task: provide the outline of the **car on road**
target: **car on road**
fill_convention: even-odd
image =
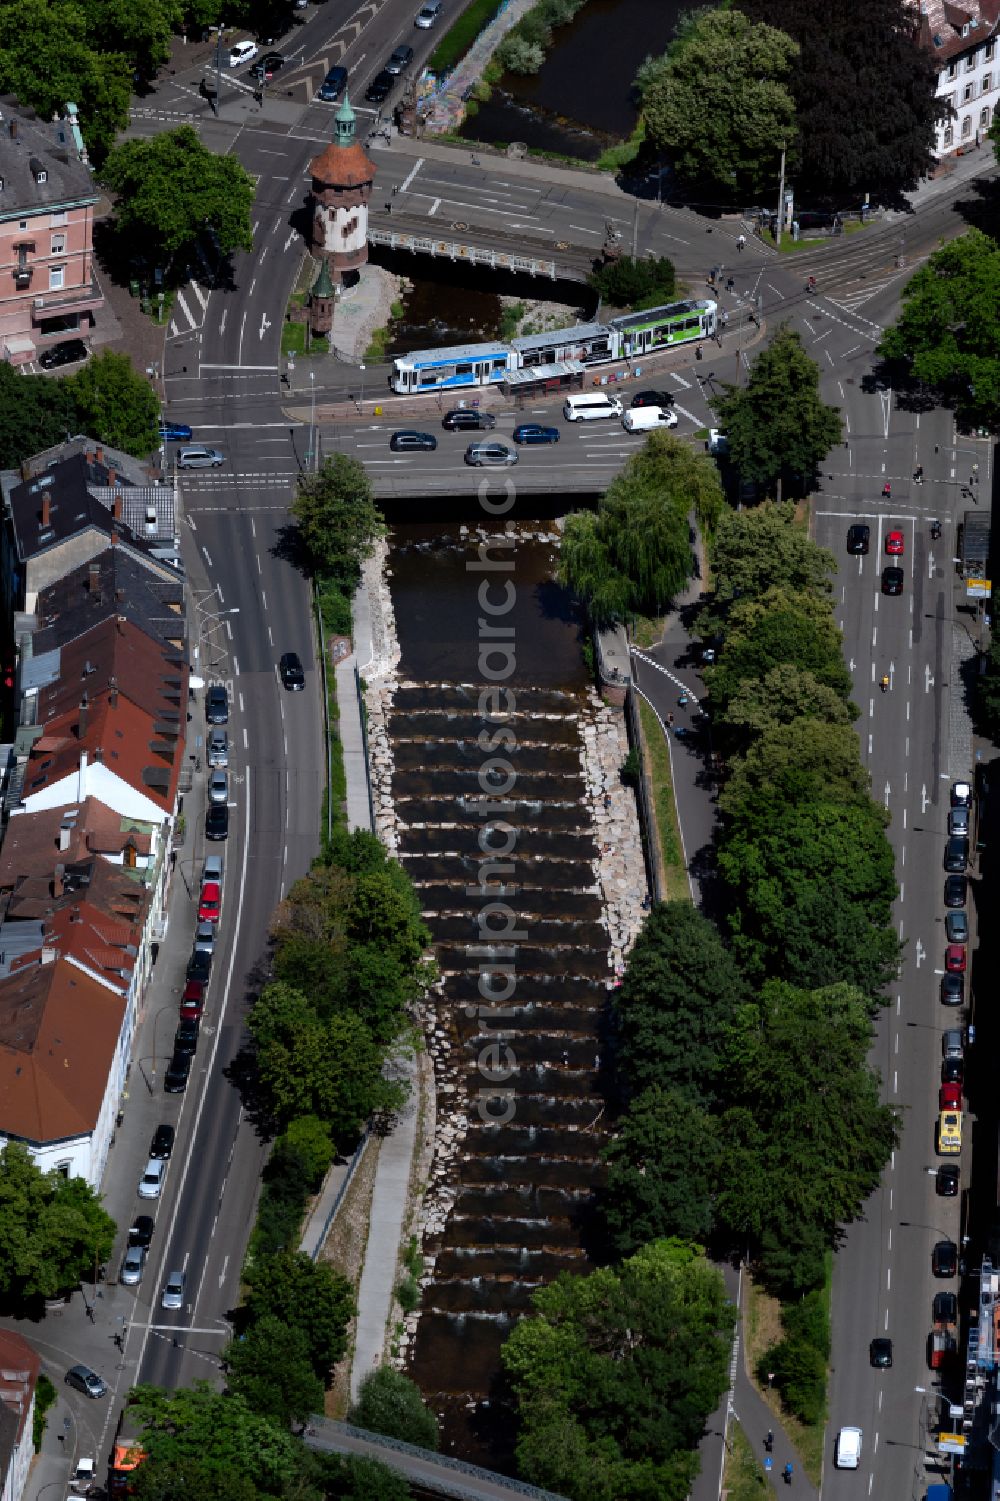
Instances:
[[[439,19],[441,7],[441,0],[427,0],[415,17],[415,26],[421,29],[428,29],[434,26]]]
[[[891,1368],[893,1361],[892,1343],[891,1339],[884,1337],[877,1337],[870,1342],[869,1356],[871,1367],[881,1369]]]
[[[729,456],[729,441],[728,436],[724,431],[717,428],[710,428],[706,446],[708,453],[714,456]]]
[[[138,1246],[145,1249],[149,1247],[155,1226],[154,1218],[150,1215],[140,1214],[135,1216],[129,1230],[128,1241],[129,1246]]]
[[[146,1257],[146,1249],[139,1245],[131,1245],[126,1250],[121,1265],[119,1276],[119,1281],[122,1285],[135,1286],[141,1283]]]
[[[894,566],[888,566],[882,570],[882,593],[888,596],[898,596],[902,594],[904,582],[904,574],[901,568]]]
[[[517,451],[500,442],[471,443],[467,448],[464,457],[466,463],[473,466],[509,466],[518,463]]]
[[[318,98],[326,102],[334,102],[338,100],[347,82],[348,76],[347,69],[342,66],[338,65],[330,68],[323,81],[317,93]]]
[[[385,102],[396,83],[395,75],[384,67],[371,81],[365,93],[365,102],[378,104]]]
[[[947,1006],[958,1007],[964,1003],[964,980],[961,973],[946,973],[941,977],[941,1003]]]
[[[186,972],[186,981],[197,981],[203,984],[207,984],[211,973],[212,956],[201,950],[194,950],[189,959]]]
[[[898,530],[892,530],[885,536],[885,551],[888,556],[900,556],[904,554],[905,547],[904,534]]]
[[[432,451],[437,449],[437,438],[432,434],[411,430],[400,430],[392,434],[389,441],[390,450],[396,452],[421,451]]]
[[[963,875],[948,875],[944,884],[944,903],[947,908],[956,908],[965,907],[967,900],[967,878]]]
[[[414,49],[407,45],[400,45],[394,49],[386,64],[386,71],[394,76],[402,73],[412,62],[414,55]]]
[[[520,424],[514,428],[512,436],[515,443],[527,445],[550,444],[560,441],[560,433],[558,428],[536,424]]]
[[[196,1019],[185,1019],[180,1021],[175,1033],[174,1046],[175,1055],[184,1053],[193,1055],[196,1051],[200,1032],[200,1022]]]
[[[303,666],[297,652],[287,652],[281,655],[279,663],[279,671],[282,683],[285,689],[289,691],[302,691],[305,686],[305,678]]]
[[[950,802],[952,807],[967,807],[971,804],[972,794],[971,786],[968,782],[959,781],[952,784],[950,791]]]
[[[168,1065],[164,1075],[164,1092],[169,1093],[184,1093],[189,1078],[192,1060],[192,1053],[175,1051]]]
[[[73,339],[60,342],[47,348],[40,354],[38,362],[41,368],[47,371],[88,359],[89,349],[82,339]]]
[[[91,1457],[79,1457],[70,1484],[73,1491],[79,1494],[88,1495],[92,1494],[91,1488],[94,1484],[96,1467],[95,1460]]]
[[[442,427],[449,431],[476,430],[492,430],[496,425],[496,418],[492,413],[473,408],[458,408],[447,411],[442,420]]]
[[[863,1435],[861,1428],[850,1426],[845,1426],[840,1429],[836,1440],[834,1462],[836,1467],[840,1469],[859,1469]]]
[[[103,1397],[108,1391],[107,1385],[101,1377],[89,1367],[84,1364],[76,1364],[67,1371],[65,1378],[66,1384],[87,1396],[95,1399]]]
[[[947,912],[945,920],[945,929],[947,941],[951,943],[967,943],[969,939],[969,928],[967,915],[964,910],[956,910]]]
[[[198,922],[213,926],[218,923],[221,912],[221,886],[216,882],[203,882],[199,899]]]
[[[943,1057],[941,1068],[941,1076],[942,1082],[956,1082],[960,1084],[964,1077],[964,1060],[961,1056],[955,1057]]]
[[[950,809],[948,814],[947,827],[948,835],[956,835],[969,836],[969,806],[959,806]]]
[[[934,1322],[943,1324],[957,1323],[958,1315],[957,1294],[947,1291],[940,1291],[934,1295],[932,1302],[932,1315]]]
[[[210,805],[226,804],[229,800],[228,775],[226,770],[217,767],[210,772],[207,785],[207,796]]]
[[[211,729],[207,738],[207,763],[210,768],[228,768],[229,750],[228,734],[226,729],[216,727]]]
[[[161,1305],[163,1309],[175,1311],[183,1309],[184,1301],[185,1275],[183,1271],[172,1271],[167,1278],[161,1298]]]
[[[180,1004],[179,1012],[182,1018],[200,1019],[204,1012],[206,987],[204,982],[193,980],[187,980]]]
[[[956,1164],[943,1164],[936,1170],[935,1181],[935,1191],[938,1196],[945,1197],[957,1197],[960,1187],[960,1170]]]
[[[934,1276],[942,1278],[950,1278],[957,1275],[958,1265],[958,1253],[956,1244],[946,1238],[935,1243],[932,1253],[932,1272]]]
[[[230,69],[243,66],[252,61],[258,55],[259,49],[258,44],[249,38],[233,45],[229,53],[229,65]]]
[[[138,1190],[138,1196],[142,1198],[151,1199],[159,1198],[163,1183],[166,1169],[164,1160],[150,1158],[140,1179]]]
[[[224,873],[224,856],[220,853],[216,853],[205,856],[202,873],[202,884],[208,881],[222,882]]]
[[[960,1155],[962,1147],[962,1111],[946,1110],[939,1113],[937,1125],[937,1151],[939,1155]]]
[[[280,52],[270,51],[256,61],[250,70],[251,77],[259,82],[270,81],[277,72],[283,67],[285,59]]]
[[[964,873],[967,867],[969,852],[969,843],[968,838],[961,836],[950,836],[946,843],[944,858],[944,869],[950,873]]]
[[[675,398],[673,394],[667,391],[659,390],[643,390],[634,394],[629,405],[633,408],[646,406],[665,407],[674,406]]]
[[[195,469],[217,467],[221,466],[225,461],[225,455],[217,448],[204,445],[190,445],[180,449],[177,456],[177,466],[182,469]]]
[[[961,1109],[962,1097],[962,1088],[959,1082],[942,1082],[939,1089],[939,1110],[952,1109]]]
[[[149,1149],[149,1158],[165,1160],[170,1159],[175,1139],[175,1127],[169,1124],[160,1124],[154,1132]]]
[[[170,422],[164,420],[159,423],[158,429],[160,438],[165,441],[189,441],[192,437],[192,430],[189,425]]]
[[[672,428],[678,426],[678,418],[676,412],[670,408],[644,406],[629,409],[623,414],[622,421],[623,430],[628,433],[644,433],[663,428]]]
[[[194,936],[193,950],[206,952],[214,956],[217,938],[217,922],[207,919],[199,919]]]
[[[211,725],[224,725],[228,723],[229,713],[228,693],[224,684],[211,684],[207,690],[205,704],[206,721]]]
[[[211,806],[206,810],[205,821],[205,838],[212,841],[220,841],[228,838],[229,826],[229,809],[227,805],[216,805]]]
[[[869,551],[870,539],[870,529],[868,525],[858,523],[850,526],[847,533],[847,552],[852,555],[867,555]]]
[[[961,1029],[952,1027],[944,1030],[941,1045],[943,1059],[953,1059],[963,1060],[964,1056],[964,1050],[963,1035]]]
[[[948,973],[954,975],[961,975],[965,973],[967,962],[967,950],[964,944],[955,943],[947,945],[945,953],[945,968]]]

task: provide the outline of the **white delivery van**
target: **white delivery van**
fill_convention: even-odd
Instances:
[[[642,406],[630,409],[623,414],[622,425],[626,432],[633,433],[647,432],[659,428],[677,426],[677,414],[670,410],[657,406]]]
[[[601,393],[570,395],[563,404],[563,417],[568,421],[591,420],[602,418],[622,417],[622,402],[618,396]]]
[[[838,1433],[835,1452],[835,1466],[840,1469],[855,1469],[859,1468],[863,1436],[860,1428],[852,1426],[844,1426]]]

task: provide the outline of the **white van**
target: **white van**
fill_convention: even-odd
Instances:
[[[564,402],[563,415],[566,421],[592,420],[600,418],[621,417],[623,408],[619,396],[602,393],[571,395]]]
[[[630,409],[623,414],[622,426],[628,433],[645,432],[664,427],[673,427],[677,425],[677,415],[673,411],[657,406],[643,406]]]
[[[838,1433],[835,1452],[835,1466],[840,1469],[855,1469],[859,1468],[863,1434],[860,1428],[852,1426],[844,1426]]]

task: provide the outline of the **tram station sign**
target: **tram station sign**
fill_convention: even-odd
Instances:
[[[991,597],[992,587],[990,579],[980,578],[966,578],[966,593],[968,598],[975,599],[987,599]]]

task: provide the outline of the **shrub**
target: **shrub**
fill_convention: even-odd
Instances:
[[[761,1384],[766,1384],[769,1375],[773,1374],[774,1382],[789,1410],[803,1422],[810,1425],[818,1423],[823,1417],[825,1406],[826,1362],[820,1351],[801,1340],[786,1338],[768,1349],[758,1362],[757,1375]]]
[[[497,49],[496,56],[506,70],[519,75],[529,75],[537,73],[540,69],[544,60],[544,50],[541,43],[532,41],[513,33]]]
[[[48,1411],[57,1400],[57,1390],[50,1379],[43,1372],[39,1377],[36,1387],[33,1420],[33,1446],[36,1453],[40,1451],[41,1444],[46,1425]]]
[[[437,1423],[434,1416],[426,1406],[416,1385],[403,1374],[388,1366],[381,1366],[366,1377],[361,1386],[358,1401],[349,1414],[349,1421],[365,1429],[425,1448],[437,1450],[438,1445]]]

